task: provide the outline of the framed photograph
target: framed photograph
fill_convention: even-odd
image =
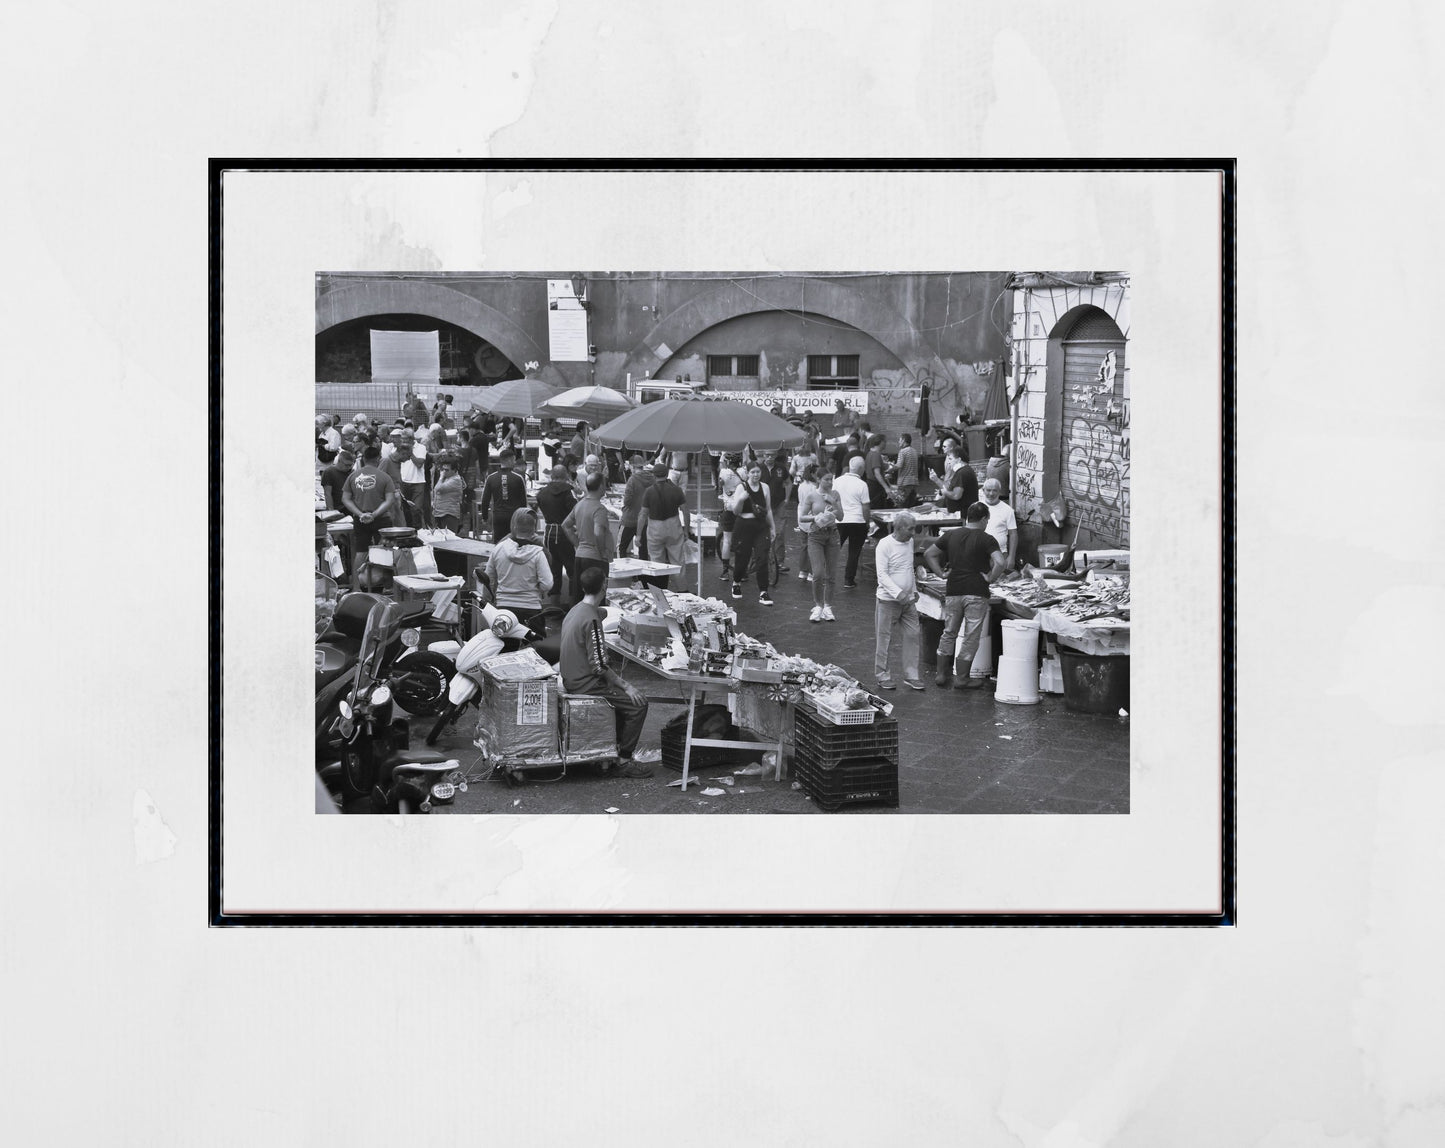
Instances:
[[[957,165],[276,163],[213,160],[214,674],[212,917],[217,923],[587,921],[1227,923],[1232,914],[1231,539],[1233,165],[1228,161]],[[595,505],[602,542],[582,551],[569,538]],[[586,662],[592,620],[609,669]],[[702,561],[671,561],[672,532]],[[611,713],[582,700],[613,690]]]

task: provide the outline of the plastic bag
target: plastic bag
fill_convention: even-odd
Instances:
[[[323,552],[323,557],[332,576],[339,578],[344,572],[344,564],[341,557],[339,547],[332,545],[325,548]]]

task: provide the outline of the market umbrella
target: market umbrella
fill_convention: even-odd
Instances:
[[[746,447],[769,450],[801,444],[805,436],[800,429],[761,408],[733,400],[706,400],[694,398],[665,400],[640,406],[594,430],[591,437],[609,448],[630,449],[719,452],[740,450]],[[702,485],[698,487],[698,513],[702,514]],[[698,565],[698,594],[702,592],[701,561]]]
[[[538,418],[537,409],[560,394],[563,389],[532,378],[510,380],[493,385],[474,400],[474,405],[496,415],[534,419]]]
[[[560,393],[537,408],[537,416],[564,419],[583,419],[595,425],[603,423],[636,407],[638,403],[622,392],[605,386],[584,386],[569,389]]]

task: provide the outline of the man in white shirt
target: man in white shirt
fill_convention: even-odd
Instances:
[[[862,476],[865,460],[861,457],[855,457],[848,463],[848,471],[835,479],[834,488],[841,500],[842,516],[839,523],[840,538],[848,548],[843,584],[845,588],[857,588],[856,575],[863,544],[867,537],[870,511],[869,488]]]
[[[431,518],[426,479],[425,464],[427,453],[425,445],[412,431],[404,430],[395,436],[397,441],[389,453],[383,448],[384,457],[396,456],[402,497],[414,506],[421,524],[430,526]]]
[[[989,522],[986,529],[998,542],[1005,561],[1005,571],[1014,570],[1017,545],[1017,522],[1013,508],[1001,500],[1001,484],[997,479],[991,478],[985,481],[980,490],[982,498],[989,511]]]
[[[926,688],[919,677],[920,627],[916,603],[919,597],[914,572],[914,538],[916,518],[905,510],[895,518],[891,535],[880,540],[875,551],[877,578],[875,629],[875,675],[880,690],[896,689],[889,673],[889,662],[894,629],[902,629],[902,649],[901,656],[904,684],[917,691]]]

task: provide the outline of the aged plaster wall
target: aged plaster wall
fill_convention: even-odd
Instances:
[[[1061,456],[1089,469],[1098,498],[1070,502],[1070,528],[1082,524],[1085,534],[1116,537],[1128,545],[1130,500],[1126,485],[1129,463],[1130,357],[1125,355],[1119,399],[1111,412],[1107,403],[1099,403],[1099,418],[1086,427],[1064,428],[1060,416],[1051,416],[1048,388],[1049,340],[1059,336],[1062,319],[1078,306],[1094,306],[1110,315],[1128,340],[1130,328],[1128,285],[1107,284],[1089,287],[1028,287],[1014,289],[1011,329],[1015,371],[1010,394],[1023,385],[1014,451],[1016,468],[1012,501],[1021,526],[1032,523],[1031,542],[1038,542],[1042,504],[1059,493],[1058,468]]]

